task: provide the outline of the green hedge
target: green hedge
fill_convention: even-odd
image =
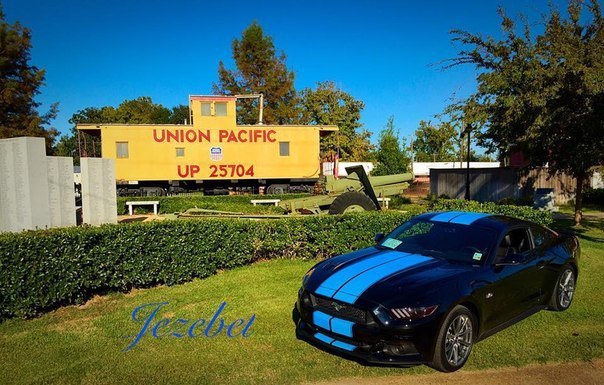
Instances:
[[[34,231],[15,234],[0,234],[0,319],[15,317],[28,317],[63,304],[79,303],[96,293],[165,284],[171,285],[214,274],[217,269],[226,269],[247,264],[259,259],[288,258],[323,258],[371,245],[377,232],[387,232],[411,217],[412,213],[382,212],[339,216],[314,216],[266,221],[219,219],[169,221]]]
[[[429,207],[429,211],[466,211],[505,215],[534,222],[546,226],[550,225],[553,221],[552,213],[547,211],[537,210],[530,207],[510,205],[503,205],[492,202],[482,202],[451,199],[439,199],[430,203]]]
[[[287,258],[324,258],[371,245],[375,234],[389,231],[416,213],[389,211],[337,216],[312,216],[265,221],[225,219],[184,220],[68,228],[0,235],[0,320],[12,317],[29,317],[63,304],[80,303],[94,294],[115,290],[122,291],[161,284],[176,284],[212,275],[219,269],[227,269],[247,264],[260,259]],[[551,222],[551,214],[528,208],[451,200],[441,200],[432,204],[431,211],[460,210],[499,213],[530,220],[546,225]]]

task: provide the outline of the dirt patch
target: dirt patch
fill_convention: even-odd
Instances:
[[[78,309],[86,309],[97,304],[103,303],[107,301],[109,299],[105,296],[98,295],[94,295],[94,296],[83,304],[78,306],[77,305]]]
[[[437,373],[422,375],[407,375],[370,378],[346,378],[315,383],[313,385],[481,385],[485,384],[494,385],[523,384],[540,385],[600,385],[604,383],[604,359],[592,360],[594,361],[537,365],[531,365],[519,368],[507,368],[473,371],[463,370],[453,373]]]
[[[87,317],[83,318],[79,318],[67,320],[48,326],[50,330],[62,332],[83,333],[90,333],[97,328],[93,325],[94,317]]]

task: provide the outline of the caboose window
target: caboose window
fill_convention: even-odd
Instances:
[[[176,157],[184,157],[185,155],[185,148],[176,148]]]
[[[201,115],[204,116],[210,116],[211,114],[211,103],[209,102],[203,102],[205,103],[201,103]]]
[[[127,158],[129,157],[128,146],[128,142],[116,142],[116,152],[117,158]]]
[[[289,156],[289,142],[279,142],[279,152],[280,156]]]
[[[215,110],[215,116],[227,116],[227,103],[223,102],[215,102],[215,106],[214,104]]]

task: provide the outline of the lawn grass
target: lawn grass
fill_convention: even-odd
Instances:
[[[602,214],[604,211],[604,206],[599,205],[595,204],[583,204],[582,209],[583,214]],[[574,204],[559,205],[559,212],[567,214],[574,214],[575,210]]]
[[[192,194],[181,196],[151,197],[118,197],[117,202],[118,215],[123,215],[127,213],[126,201],[143,201],[156,200],[160,202],[158,211],[162,214],[171,214],[177,212],[182,212],[192,208],[196,208],[212,210],[238,212],[249,214],[284,214],[284,209],[271,205],[260,205],[254,206],[251,202],[252,199],[279,199],[283,200],[296,198],[310,195],[308,194],[257,195],[237,195],[205,196],[201,194]],[[152,212],[152,207],[135,207],[135,213],[147,213]]]
[[[256,383],[291,384],[339,377],[426,373],[432,370],[425,367],[406,369],[366,367],[318,350],[295,338],[291,311],[303,274],[316,261],[274,260],[223,272],[209,278],[170,287],[159,287],[126,293],[112,293],[95,298],[84,305],[64,307],[33,320],[10,320],[0,325],[0,383],[74,383],[97,384],[130,383],[252,384]],[[577,293],[572,307],[563,313],[541,312],[477,344],[466,366],[469,370],[507,366],[522,366],[530,363],[585,360],[604,356],[604,231],[604,221],[586,221],[578,231],[583,252]],[[142,326],[130,320],[133,309],[143,304],[169,301],[158,317],[198,319],[210,317],[222,301],[228,302],[224,315],[226,321],[257,315],[249,337],[228,338],[223,334],[213,338],[170,338],[156,339],[146,336],[131,351],[121,352],[131,340],[123,336],[135,334]],[[558,226],[566,226],[567,222],[558,222]]]

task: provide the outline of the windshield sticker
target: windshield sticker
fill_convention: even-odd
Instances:
[[[402,242],[402,241],[396,239],[388,238],[387,239],[383,241],[382,246],[388,247],[389,248],[394,249],[399,246]]]
[[[473,255],[473,259],[476,260],[480,261],[482,257],[483,254],[479,252],[475,252]]]

